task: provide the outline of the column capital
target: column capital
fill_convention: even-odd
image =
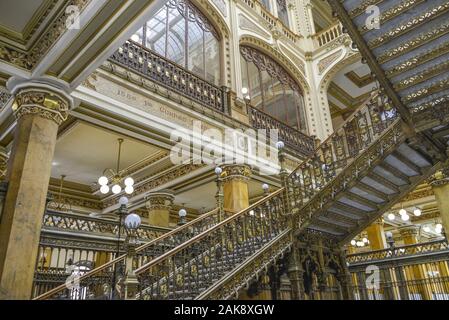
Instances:
[[[234,164],[232,165],[224,165],[223,168],[223,172],[221,176],[223,180],[223,181],[236,180],[248,181],[252,173],[251,169],[248,165],[244,165]]]
[[[419,230],[418,226],[412,225],[410,226],[403,227],[399,229],[400,235],[403,237],[411,236],[415,236],[418,234]]]
[[[71,102],[67,97],[67,96],[51,89],[40,87],[22,87],[16,91],[12,108],[17,120],[26,115],[37,115],[55,122],[59,125],[67,119]]]
[[[162,191],[158,192],[154,192],[150,193],[145,196],[145,204],[147,209],[150,210],[171,210],[173,204],[174,198],[173,193],[169,191]]]
[[[446,167],[438,171],[428,179],[429,184],[433,187],[442,186],[448,184],[449,184],[449,166],[446,166]]]

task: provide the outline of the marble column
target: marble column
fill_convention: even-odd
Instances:
[[[223,168],[222,178],[223,180],[224,202],[224,209],[226,213],[234,214],[240,211],[249,207],[249,199],[248,182],[250,178],[251,174],[251,168],[245,165],[224,165]]]
[[[377,220],[373,222],[370,226],[366,228],[367,233],[370,246],[372,250],[379,250],[386,249],[387,245],[384,231],[383,226],[383,220],[381,219],[377,219]]]
[[[170,211],[173,205],[174,197],[172,193],[167,191],[158,192],[150,193],[145,197],[146,205],[147,210],[148,208],[148,224],[152,226],[165,227],[169,227],[170,218]]]
[[[37,84],[30,87],[22,86],[14,90],[15,99],[12,107],[17,120],[13,145],[7,174],[8,188],[5,200],[0,226],[0,299],[27,299],[31,298],[34,272],[37,257],[41,226],[44,213],[51,170],[51,166],[57,137],[58,126],[67,119],[71,98],[61,91],[42,84]]]

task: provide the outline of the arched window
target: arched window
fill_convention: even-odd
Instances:
[[[132,41],[136,42],[183,67],[197,75],[217,85],[220,83],[220,47],[218,34],[202,13],[188,0],[168,0],[166,4],[131,37]]]
[[[242,83],[243,87],[242,91],[250,101],[251,105],[261,110],[284,123],[303,132],[307,132],[307,128],[304,109],[304,104],[302,92],[299,86],[287,72],[276,62],[269,57],[251,47],[241,46]]]

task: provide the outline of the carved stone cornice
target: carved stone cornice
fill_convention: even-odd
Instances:
[[[250,179],[252,172],[250,167],[246,165],[240,165],[236,164],[238,165],[227,165],[223,166],[223,171],[221,177],[222,178],[224,182],[229,181],[236,181],[234,180],[243,181],[247,181]]]
[[[145,203],[146,207],[149,211],[156,210],[167,210],[167,211],[171,210],[172,206],[173,206],[174,196],[171,192],[167,191],[159,191],[161,192],[156,192],[150,193],[145,196]]]
[[[20,89],[15,95],[15,99],[12,108],[17,119],[19,119],[23,116],[28,115],[38,115],[44,118],[55,121],[59,125],[67,119],[69,110],[69,102],[63,95],[47,89],[30,87],[32,88],[26,88]]]

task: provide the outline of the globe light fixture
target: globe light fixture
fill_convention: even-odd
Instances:
[[[424,226],[423,229],[424,232],[430,232],[431,230],[429,226]]]
[[[110,168],[105,169],[102,176],[98,178],[98,184],[101,186],[99,191],[103,194],[108,194],[111,190],[115,195],[121,192],[123,187],[127,195],[128,194],[132,194],[134,191],[134,179],[126,175],[126,170],[120,170],[120,166],[121,152],[122,144],[124,140],[120,138],[118,141],[118,150],[117,165],[115,170]],[[113,187],[109,188],[109,183],[111,183]]]
[[[366,244],[370,243],[369,242],[369,240],[365,237],[361,240]]]
[[[246,96],[247,95],[249,91],[248,92],[248,88],[244,87],[243,87],[241,91],[244,96]]]
[[[402,208],[402,209],[399,210],[399,214],[402,216],[407,214],[407,211],[406,210]]]
[[[179,220],[178,225],[182,225],[186,223],[186,219],[187,211],[183,208],[178,211],[178,215],[180,219]]]
[[[121,198],[120,196],[119,203],[122,206],[126,206],[129,202],[128,198],[124,196],[122,196]]]
[[[401,218],[403,221],[407,221],[411,218],[410,217],[407,213],[402,215],[401,214]]]
[[[138,34],[134,34],[131,36],[131,40],[135,42],[140,42],[140,36]]]
[[[221,174],[223,171],[221,167],[217,166],[218,167],[215,167],[214,171],[217,176],[221,175]]]
[[[120,193],[122,189],[120,185],[116,184],[114,185],[113,185],[112,189],[111,189],[114,194],[116,194]]]
[[[390,221],[396,220],[395,219],[395,215],[393,213],[389,213],[388,216],[387,216]]]
[[[357,243],[355,239],[352,239],[354,240],[350,240],[352,241],[350,242],[352,246],[356,246],[356,242]]]
[[[435,226],[435,231],[438,233],[442,233],[442,229],[443,227],[441,223],[437,223]]]
[[[285,146],[284,142],[283,141],[280,141],[276,142],[276,148],[280,150],[284,148]]]
[[[422,212],[421,209],[417,208],[413,211],[414,216],[418,217],[421,216]]]
[[[267,194],[269,191],[269,185],[265,183],[263,185],[262,183],[262,188],[265,194]]]
[[[130,230],[134,230],[138,228],[141,224],[141,220],[140,216],[134,213],[132,213],[127,216],[126,217],[124,223],[126,228]]]

